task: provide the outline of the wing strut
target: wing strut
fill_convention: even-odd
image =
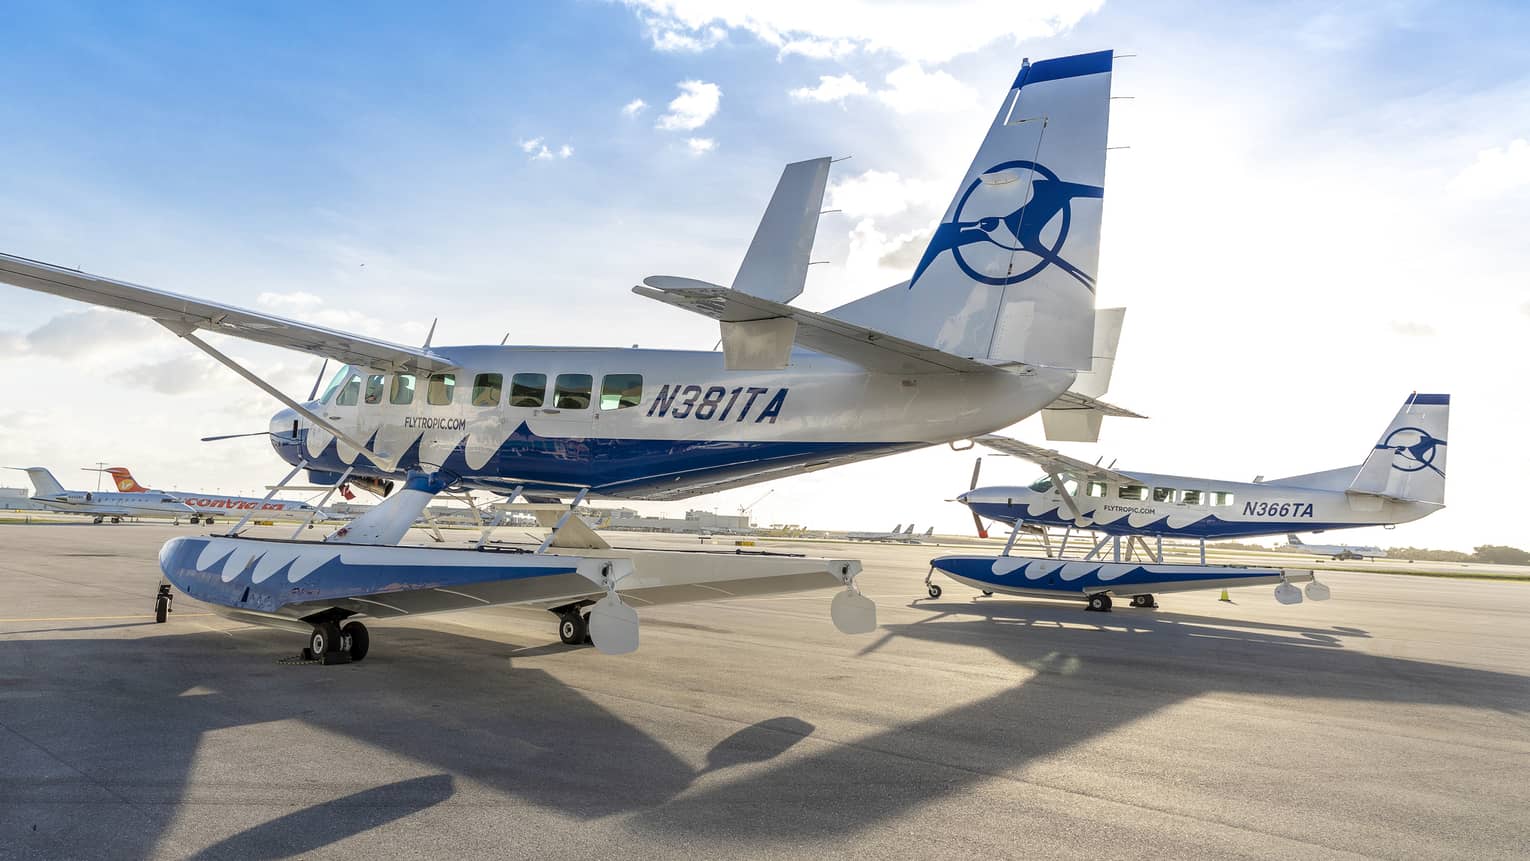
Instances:
[[[305,407],[198,337],[192,328],[160,319],[162,325],[295,411],[355,449],[369,457],[383,471],[390,472],[395,470],[397,459],[377,453],[323,417]]]

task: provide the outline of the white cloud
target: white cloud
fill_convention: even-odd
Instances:
[[[10,354],[30,352],[52,357],[75,358],[120,347],[135,346],[163,334],[164,330],[145,318],[123,312],[97,308],[68,312],[53,317],[28,333],[0,332],[0,348]]]
[[[1530,142],[1523,138],[1512,140],[1508,145],[1481,150],[1473,163],[1458,173],[1451,183],[1451,190],[1461,196],[1476,199],[1497,197],[1530,185]]]
[[[909,210],[941,212],[950,195],[950,190],[938,183],[922,180],[905,179],[895,172],[870,170],[833,184],[828,189],[828,208],[842,210],[849,218],[885,217],[899,214]]]
[[[531,160],[540,161],[559,159],[567,159],[573,155],[573,148],[566,143],[554,150],[545,145],[543,136],[520,141],[519,145],[522,150],[530,156]]]
[[[622,107],[621,112],[624,116],[633,117],[641,113],[648,105],[642,98],[636,98],[631,101]]]
[[[884,52],[915,61],[940,63],[1003,39],[1011,44],[1051,36],[1068,29],[1099,7],[1104,0],[1035,0],[1021,5],[1005,0],[958,0],[888,3],[877,0],[776,0],[770,4],[750,0],[621,0],[643,20],[656,50],[699,52],[720,43],[731,29],[745,32],[776,48],[780,55],[792,53],[818,58],[841,57],[857,49]]]
[[[1409,337],[1429,337],[1437,334],[1436,328],[1428,323],[1413,321],[1403,321],[1399,320],[1391,322],[1391,329],[1396,334]]]
[[[674,131],[694,131],[705,125],[719,110],[722,93],[718,84],[697,80],[687,80],[679,83],[680,94],[669,103],[667,112],[658,119],[657,128]]]
[[[876,92],[877,98],[899,113],[911,113],[921,111],[961,112],[972,109],[978,102],[976,90],[943,71],[926,71],[916,62],[910,62],[894,70],[886,76],[887,87]]]
[[[869,88],[852,74],[847,73],[839,76],[824,75],[819,77],[819,84],[815,87],[804,87],[791,90],[789,94],[794,100],[820,102],[841,102],[849,96],[869,94]]]
[[[256,301],[259,306],[279,312],[303,312],[311,310],[323,304],[323,300],[319,296],[303,291],[295,291],[286,293],[268,292],[263,292],[258,295]]]
[[[711,151],[715,149],[716,143],[714,139],[706,138],[691,137],[686,140],[687,146],[692,154],[697,155],[703,154]]]
[[[218,386],[227,380],[228,371],[209,360],[198,356],[178,356],[161,361],[143,364],[123,369],[114,373],[111,379],[126,385],[144,387],[163,394],[176,395],[201,391]]]

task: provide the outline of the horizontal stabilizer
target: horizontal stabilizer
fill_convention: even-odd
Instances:
[[[1051,441],[1097,442],[1104,417],[1145,418],[1141,415],[1097,400],[1109,390],[1126,308],[1098,309],[1095,315],[1091,363],[1088,369],[1080,371],[1067,392],[1041,413],[1046,438]]]
[[[999,367],[952,354],[834,318],[692,279],[670,276],[650,276],[632,290],[636,293],[723,322],[738,323],[771,320],[793,320],[796,326],[795,342],[801,346],[844,359],[872,371],[888,373],[1002,373]]]
[[[823,201],[831,159],[822,158],[787,164],[732,285],[734,290],[777,302],[788,303],[803,291]]]

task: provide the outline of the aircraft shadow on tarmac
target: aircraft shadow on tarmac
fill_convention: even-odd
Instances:
[[[81,795],[101,784],[132,804],[173,805],[185,795],[196,755],[210,732],[292,719],[413,761],[436,775],[387,784],[304,808],[225,838],[208,852],[255,857],[313,850],[449,800],[455,775],[564,814],[589,819],[627,815],[627,827],[731,843],[798,845],[866,829],[1070,747],[1083,745],[1159,710],[1206,693],[1273,694],[1411,704],[1463,705],[1522,716],[1530,703],[1525,677],[1347,651],[1343,642],[1366,634],[1354,629],[1276,625],[1163,613],[1115,613],[1098,621],[1072,607],[986,602],[919,606],[940,612],[921,622],[885,626],[866,653],[907,638],[978,647],[1009,665],[1036,671],[999,693],[846,743],[813,739],[814,725],[794,716],[767,719],[720,740],[699,770],[654,739],[543,670],[507,666],[505,644],[408,626],[389,628],[389,648],[353,668],[283,667],[269,660],[291,646],[291,634],[261,630],[176,634],[138,639],[20,640],[0,643],[0,690],[37,690],[25,699],[0,697],[1,759],[10,763],[12,786],[78,781]],[[163,834],[136,817],[128,828],[104,819],[44,822],[33,850],[57,850],[57,839],[93,839],[92,828],[122,857],[152,855]],[[306,778],[304,745],[323,743],[296,733],[285,749],[260,751],[266,763],[290,761],[294,785]],[[36,751],[66,752],[67,777]],[[1461,828],[1443,815],[1418,827]],[[0,819],[39,815],[22,803]],[[1197,673],[1183,672],[1186,653],[1196,656]],[[687,793],[699,777],[718,772],[706,785]],[[1129,653],[1111,641],[1131,636]],[[755,763],[730,778],[727,768]],[[211,692],[186,696],[193,685]]]

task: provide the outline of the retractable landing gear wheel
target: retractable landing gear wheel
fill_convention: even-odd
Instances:
[[[927,590],[929,597],[933,599],[937,599],[941,597],[943,590],[939,585],[932,583],[928,585]]]
[[[155,599],[155,623],[165,623],[167,620],[167,616],[169,609],[169,599],[162,595]]]
[[[352,661],[362,661],[366,656],[369,649],[369,635],[368,630],[361,622],[349,622],[342,629],[342,639],[348,641],[347,650]]]
[[[1132,596],[1131,606],[1135,608],[1157,608],[1158,606],[1152,594]]]
[[[576,612],[568,612],[560,616],[559,629],[560,640],[566,645],[581,645],[586,641],[588,634],[587,618]]]
[[[1090,611],[1103,612],[1107,612],[1111,610],[1112,604],[1111,598],[1107,595],[1103,593],[1097,593],[1089,596],[1086,609]]]

